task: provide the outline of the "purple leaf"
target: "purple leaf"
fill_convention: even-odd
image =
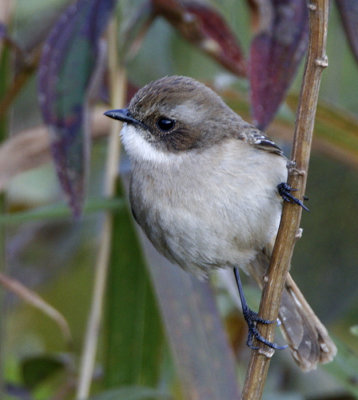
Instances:
[[[243,54],[237,39],[224,20],[217,11],[202,4],[203,3],[188,2],[186,5],[186,10],[195,15],[199,22],[204,37],[215,42],[218,48],[214,54],[215,58],[226,68],[238,76],[246,76],[246,65]]]
[[[342,20],[343,26],[345,30],[351,50],[357,62],[358,62],[358,0],[336,0],[336,4],[340,14]]]
[[[299,64],[305,52],[308,42],[308,14],[306,0],[271,0],[272,19],[263,21],[264,27],[251,43],[250,58],[250,67],[251,101],[254,124],[263,129],[270,123],[284,98],[297,70]]]
[[[87,101],[87,96],[90,84],[96,68],[96,63],[99,52],[99,39],[108,22],[112,10],[115,4],[115,0],[79,0],[67,8],[58,20],[45,42],[39,68],[39,97],[41,110],[44,120],[49,125],[51,147],[58,177],[74,216],[78,217],[81,213],[84,197],[90,142],[89,127],[86,123]]]
[[[151,0],[153,7],[155,13],[164,17],[181,33],[183,37],[206,53],[231,72],[239,76],[246,76],[246,66],[243,54],[238,41],[234,34],[230,29],[225,21],[216,10],[201,2],[193,1],[180,2],[176,0]]]

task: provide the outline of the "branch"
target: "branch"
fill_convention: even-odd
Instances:
[[[73,342],[70,328],[67,321],[61,313],[55,308],[48,303],[41,297],[35,292],[31,290],[24,285],[20,282],[7,276],[6,274],[0,273],[0,283],[3,287],[16,295],[21,299],[39,310],[50,318],[56,323],[60,330],[64,338],[69,351],[73,350],[72,349]]]
[[[292,154],[292,159],[297,167],[290,172],[288,182],[292,187],[297,188],[297,197],[302,198],[305,191],[315,116],[322,71],[328,64],[325,50],[327,32],[329,0],[311,0],[308,5],[310,14],[309,19],[310,37],[308,55],[306,63],[296,121]],[[282,294],[287,274],[289,269],[297,234],[300,224],[302,208],[285,202],[283,209],[282,217],[273,252],[269,269],[267,275],[267,283],[263,290],[259,313],[264,319],[277,320]],[[268,371],[269,365],[273,352],[259,344],[259,350],[252,352],[243,391],[243,400],[256,400],[261,399]],[[260,333],[270,341],[274,340],[275,323],[267,325],[260,325]]]

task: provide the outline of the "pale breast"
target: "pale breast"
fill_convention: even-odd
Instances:
[[[237,265],[243,268],[265,246],[273,240],[278,227],[281,210],[281,201],[276,188],[278,184],[286,180],[287,173],[284,159],[277,155],[260,151],[238,140],[231,140],[203,152],[178,154],[177,162],[155,164],[155,167],[149,162],[134,163],[131,184],[131,203],[136,218],[156,248],[171,260],[177,263],[183,268],[201,275],[212,268]]]

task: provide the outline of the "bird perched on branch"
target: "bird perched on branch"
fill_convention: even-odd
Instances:
[[[249,328],[248,345],[254,348],[253,337],[273,348],[281,348],[275,343],[271,343],[259,334],[256,324],[273,322],[261,319],[246,304],[237,267],[252,275],[261,287],[270,259],[280,220],[283,199],[305,207],[301,201],[292,196],[290,187],[285,183],[287,179],[287,160],[278,146],[263,133],[245,121],[228,107],[217,94],[204,85],[190,78],[181,76],[169,76],[148,84],[137,92],[127,109],[106,111],[107,116],[124,122],[121,132],[121,137],[132,164],[130,191],[130,201],[134,217],[156,248],[171,261],[200,277],[206,277],[210,271],[220,268],[230,268],[234,269],[244,313]],[[289,275],[282,297],[279,315],[284,335],[295,360],[304,371],[314,369],[318,364],[332,361],[337,349],[323,326]]]

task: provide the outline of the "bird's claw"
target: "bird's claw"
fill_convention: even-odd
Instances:
[[[248,326],[248,331],[247,346],[254,350],[258,350],[259,348],[253,344],[254,339],[264,344],[273,349],[284,349],[288,346],[280,346],[265,339],[259,332],[257,328],[257,323],[266,324],[278,323],[278,320],[274,321],[268,320],[262,318],[255,312],[248,307],[244,294],[242,285],[238,269],[234,266],[234,273],[240,297],[242,308],[244,318]]]
[[[271,342],[264,338],[259,332],[257,328],[257,323],[268,324],[277,323],[277,321],[267,320],[260,317],[257,313],[253,311],[249,308],[246,308],[243,312],[244,317],[247,323],[249,332],[248,331],[247,346],[254,350],[258,350],[260,348],[253,344],[254,339],[264,344],[273,349],[277,350],[281,350],[287,348],[287,345],[281,346],[273,342]]]
[[[293,195],[290,193],[295,191],[298,190],[293,188],[285,182],[281,182],[277,187],[279,193],[283,200],[287,202],[296,204],[302,207],[304,210],[309,211],[309,209],[304,205],[302,201],[293,196]],[[305,196],[304,195],[304,200],[308,200],[309,199]]]

